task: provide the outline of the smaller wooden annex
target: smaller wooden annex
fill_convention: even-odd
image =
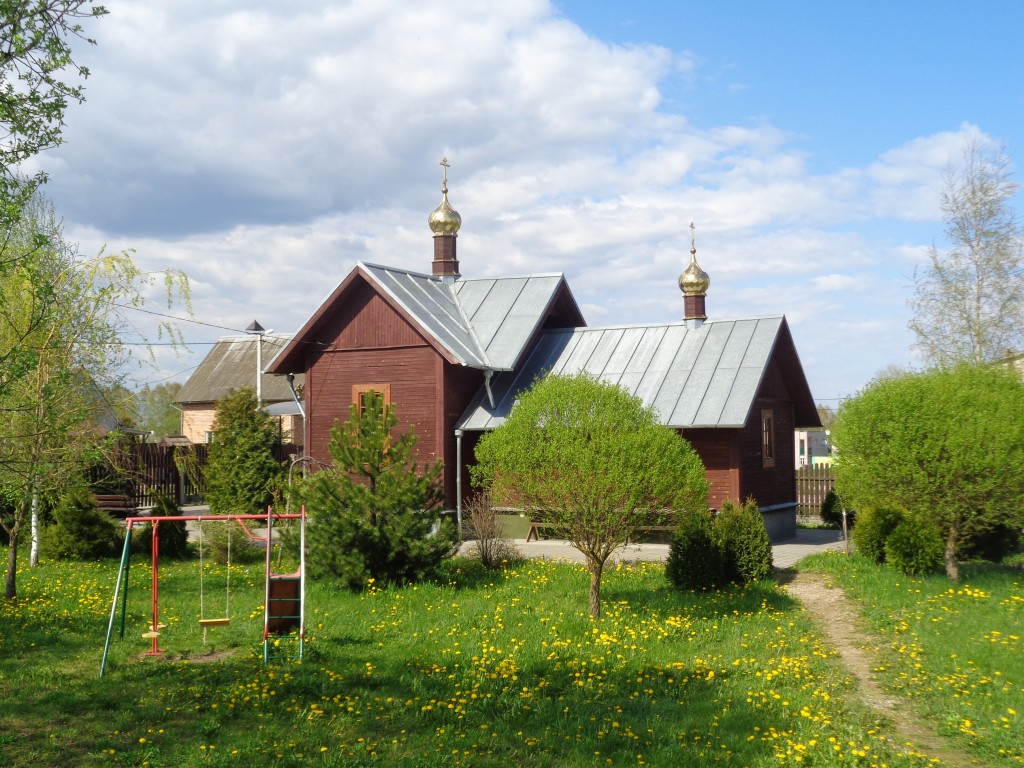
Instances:
[[[625,388],[655,410],[663,424],[679,430],[701,455],[712,487],[710,505],[753,497],[760,506],[773,541],[795,534],[796,491],[794,457],[794,429],[821,426],[785,317],[709,320],[704,309],[709,279],[697,264],[695,247],[678,283],[683,293],[683,317],[679,322],[637,326],[588,328],[563,274],[476,278],[462,276],[455,246],[462,219],[450,204],[445,176],[440,204],[428,219],[433,235],[433,260],[430,274],[359,262],[266,368],[269,374],[304,376],[305,453],[320,461],[329,461],[327,449],[330,427],[371,389],[396,407],[401,427],[416,425],[420,461],[444,460],[445,504],[458,512],[471,492],[468,471],[479,435],[502,424],[518,394],[543,372],[569,373],[584,371]]]

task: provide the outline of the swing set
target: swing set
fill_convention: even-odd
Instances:
[[[199,625],[203,630],[203,641],[206,645],[208,628],[230,625],[231,532],[236,522],[248,538],[266,546],[263,651],[264,663],[276,658],[303,658],[305,630],[305,549],[306,515],[305,508],[299,513],[275,514],[269,506],[266,515],[201,515],[130,517],[124,520],[127,528],[120,566],[114,592],[100,669],[100,677],[104,674],[120,600],[120,639],[124,638],[127,608],[127,599],[132,533],[135,525],[150,524],[152,532],[151,553],[152,565],[151,588],[152,615],[148,630],[141,637],[151,641],[151,648],[145,656],[161,656],[164,652],[159,646],[160,633],[167,625],[160,623],[158,562],[159,548],[159,526],[161,522],[197,522],[199,527],[200,587],[200,610]],[[228,522],[225,611],[223,616],[206,617],[204,574],[204,539],[203,522]],[[272,547],[274,523],[291,519],[299,520],[299,569],[293,573],[275,573],[272,567]],[[296,653],[288,655],[271,654],[287,637],[297,642]],[[266,527],[266,536],[252,534],[245,522],[254,520],[263,521]]]

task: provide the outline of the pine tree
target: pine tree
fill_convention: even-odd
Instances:
[[[409,583],[428,577],[452,550],[456,540],[455,526],[448,521],[441,521],[439,508],[443,498],[440,460],[417,471],[412,452],[418,440],[414,427],[396,436],[397,418],[394,406],[385,406],[381,393],[367,392],[360,404],[352,404],[347,422],[333,427],[328,446],[334,465],[306,479],[302,494],[309,515],[307,561],[312,575],[336,578],[355,590],[373,583]]]
[[[218,404],[213,427],[214,438],[209,450],[204,496],[214,514],[262,514],[272,501],[274,493],[281,485],[282,465],[275,457],[275,449],[280,443],[280,433],[272,417],[259,409],[254,389],[246,388],[233,393]]]

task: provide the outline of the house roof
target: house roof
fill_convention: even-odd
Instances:
[[[210,351],[179,391],[176,401],[180,403],[211,403],[219,401],[234,391],[254,386],[257,357],[257,336],[249,335],[223,337],[216,342]],[[264,402],[292,401],[292,395],[284,377],[263,374],[261,384],[261,391]],[[265,334],[262,338],[262,358],[266,370],[266,363],[274,358],[292,337],[286,334]],[[303,383],[303,375],[297,374],[294,381],[296,388]]]
[[[749,319],[709,321],[695,327],[684,322],[656,325],[554,330],[543,333],[522,366],[512,374],[495,376],[492,382],[494,405],[492,409],[487,393],[481,390],[464,413],[457,428],[465,430],[492,430],[504,422],[519,393],[530,386],[535,379],[549,371],[558,374],[588,373],[604,381],[622,386],[654,410],[663,424],[677,428],[739,428],[745,424],[773,355],[784,354],[786,364],[780,367],[794,401],[797,425],[816,426],[820,423],[784,316]]]
[[[389,303],[412,323],[452,362],[474,368],[507,371],[514,369],[554,303],[563,297],[571,303],[575,315],[582,324],[582,318],[562,273],[518,277],[445,280],[440,277],[383,266],[359,262],[356,267],[328,297],[266,370],[276,373],[303,370],[305,355],[300,353],[345,301],[347,291],[358,277],[372,284]]]

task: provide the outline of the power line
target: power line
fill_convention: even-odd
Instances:
[[[237,333],[245,333],[245,329],[239,329],[184,317],[180,317],[143,308],[130,305],[126,305],[118,303],[114,303],[115,306],[140,312],[181,322],[190,323],[230,331]]]

